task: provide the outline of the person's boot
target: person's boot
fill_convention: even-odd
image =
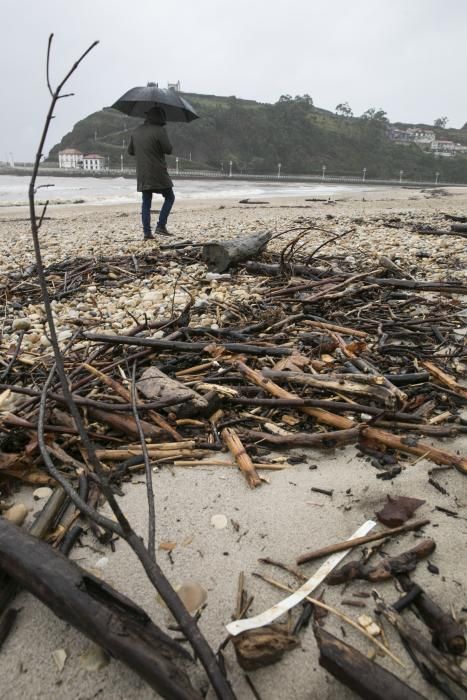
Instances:
[[[158,224],[155,230],[155,233],[159,235],[168,236],[170,236],[171,235],[167,229],[165,225],[162,225]]]
[[[144,240],[154,240],[155,238],[155,236],[150,232],[148,233],[144,233]]]

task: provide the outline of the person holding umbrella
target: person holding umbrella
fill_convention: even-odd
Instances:
[[[172,147],[165,126],[165,113],[162,107],[152,107],[146,113],[146,121],[136,129],[131,137],[127,152],[136,158],[137,190],[142,193],[142,208],[141,212],[144,240],[154,239],[151,229],[151,207],[153,193],[161,194],[164,199],[155,233],[166,236],[170,235],[167,229],[167,221],[175,199],[173,188],[173,183],[168,173],[165,155],[172,154]]]
[[[175,199],[172,181],[168,173],[165,157],[173,151],[165,127],[166,121],[181,122],[190,122],[199,117],[189,102],[176,92],[159,88],[156,83],[149,83],[144,87],[135,87],[126,92],[112,107],[130,116],[145,118],[145,122],[135,130],[129,144],[128,154],[136,156],[137,190],[142,192],[142,225],[145,239],[153,239],[151,228],[151,205],[153,193],[163,194],[164,200],[155,233],[162,235],[169,235],[166,224]]]

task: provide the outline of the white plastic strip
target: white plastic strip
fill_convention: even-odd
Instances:
[[[235,636],[242,632],[264,626],[271,623],[279,617],[302,601],[313,592],[348,553],[350,549],[332,554],[309,580],[304,583],[299,589],[289,596],[262,613],[254,617],[236,620],[226,625],[226,628],[230,635]],[[369,520],[362,525],[349,539],[353,539],[364,536],[376,525],[375,521]]]

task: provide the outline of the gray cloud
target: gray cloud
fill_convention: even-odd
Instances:
[[[2,0],[2,108],[0,112],[0,160],[10,151],[17,160],[32,160],[49,99],[45,83],[45,55],[48,33],[55,32],[51,74],[57,81],[84,48],[97,38],[101,41],[69,84],[76,96],[59,103],[47,146],[51,146],[82,117],[109,104],[130,87],[155,79],[161,84],[179,79],[186,91],[234,95],[270,102],[283,94],[310,94],[318,106],[333,109],[338,102],[348,101],[357,115],[370,106],[382,107],[393,121],[432,122],[437,116],[448,115],[451,125],[461,127],[467,120],[467,110],[463,82],[467,61],[464,48],[467,5],[460,0],[288,0],[288,4],[262,0],[173,0],[163,3],[152,0],[83,0],[74,4],[57,0]]]

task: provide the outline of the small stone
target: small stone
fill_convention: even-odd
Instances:
[[[218,529],[222,529],[226,527],[228,523],[228,521],[227,517],[223,514],[216,514],[211,517],[211,524],[214,528]]]
[[[33,498],[36,500],[46,499],[50,497],[51,496],[53,492],[51,488],[49,487],[40,487],[36,489],[35,489],[33,493]]]
[[[182,584],[175,589],[188,611],[193,614],[199,610],[203,606],[207,599],[207,591],[198,583],[194,581],[189,581]]]
[[[358,624],[364,628],[366,628],[373,623],[373,619],[369,616],[364,614],[358,617]]]
[[[91,644],[80,657],[80,664],[87,670],[93,672],[98,671],[105,667],[109,662],[109,657],[105,651],[102,648],[95,644]]]
[[[366,627],[366,631],[372,636],[374,637],[378,636],[381,632],[381,630],[379,626],[374,622],[371,623],[371,624]]]
[[[29,330],[31,326],[31,322],[29,318],[18,318],[13,320],[12,329],[13,331],[24,330]]]
[[[63,670],[67,657],[67,652],[63,649],[57,649],[52,652],[52,657],[57,667],[60,672]]]

